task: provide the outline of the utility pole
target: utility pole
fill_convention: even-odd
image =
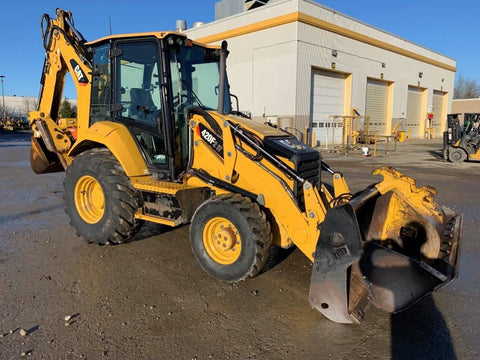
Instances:
[[[6,118],[6,113],[5,102],[4,91],[4,87],[3,85],[5,76],[4,75],[0,75],[2,90],[3,106],[3,119],[5,122]]]

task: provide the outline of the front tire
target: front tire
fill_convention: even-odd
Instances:
[[[228,194],[215,197],[203,203],[196,211],[191,221],[190,238],[193,252],[197,260],[205,271],[217,279],[225,281],[239,281],[249,277],[253,277],[261,271],[268,259],[272,240],[271,228],[265,214],[256,203],[238,194]]]
[[[140,197],[137,191],[133,188],[129,179],[116,159],[108,149],[98,148],[84,152],[76,157],[67,169],[64,181],[66,211],[70,218],[71,224],[76,230],[78,235],[84,237],[86,241],[101,244],[111,243],[116,244],[122,243],[128,240],[138,231],[140,223],[134,216],[140,205]]]
[[[461,148],[450,148],[449,150],[448,157],[451,162],[456,163],[460,163],[465,161],[467,157],[467,153]]]

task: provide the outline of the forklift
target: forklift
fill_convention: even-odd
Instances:
[[[480,113],[465,113],[463,117],[463,125],[460,125],[460,114],[448,114],[447,117],[448,127],[443,136],[444,144],[444,159],[454,163],[460,163],[466,160],[480,160],[480,136],[479,132],[480,120]]]

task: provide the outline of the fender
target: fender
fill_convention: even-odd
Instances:
[[[130,131],[123,124],[107,121],[102,121],[94,124],[78,138],[74,145],[68,153],[70,159],[82,152],[91,148],[96,147],[95,143],[107,147],[119,162],[127,175],[129,177],[149,175],[149,171],[138,147],[134,140]]]

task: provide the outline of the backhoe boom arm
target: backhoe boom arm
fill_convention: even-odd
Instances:
[[[47,14],[42,15],[41,27],[45,56],[41,79],[41,86],[37,111],[30,112],[29,121],[33,131],[31,162],[35,172],[40,173],[55,171],[59,162],[65,170],[71,160],[66,155],[75,140],[75,136],[68,129],[69,125],[87,128],[88,124],[90,97],[91,73],[92,67],[89,54],[84,45],[85,40],[78,30],[74,29],[72,14],[68,11],[57,9],[55,19],[51,19]],[[77,119],[72,119],[69,124],[60,122],[59,114],[65,82],[65,77],[67,72],[71,73],[77,92],[77,101],[83,105],[77,108]]]

